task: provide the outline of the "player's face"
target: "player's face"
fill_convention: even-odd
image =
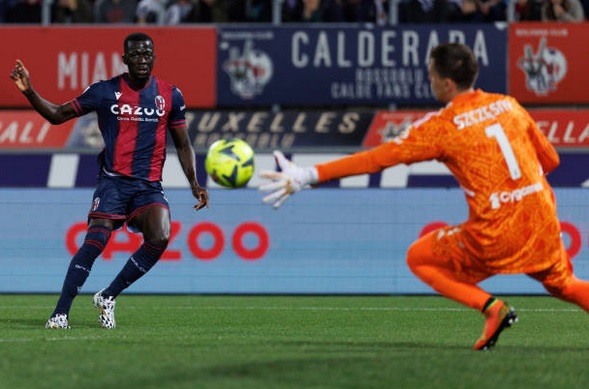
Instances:
[[[437,100],[443,103],[447,103],[451,100],[448,89],[448,78],[442,78],[436,70],[434,64],[434,60],[430,59],[428,66],[428,71],[431,89],[434,96]]]
[[[143,41],[128,41],[125,53],[123,56],[123,61],[127,66],[131,80],[142,81],[147,81],[151,74],[155,58],[153,43],[148,40]]]

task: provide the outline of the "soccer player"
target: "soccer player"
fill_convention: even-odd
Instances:
[[[341,177],[377,172],[391,166],[435,159],[446,164],[463,189],[469,209],[468,220],[458,225],[443,227],[420,238],[409,247],[406,260],[413,273],[440,294],[459,303],[483,312],[485,319],[482,335],[474,344],[474,350],[484,350],[494,346],[501,332],[517,320],[516,312],[507,304],[478,287],[481,281],[496,274],[523,273],[542,283],[546,290],[555,297],[575,304],[589,312],[589,283],[576,277],[560,236],[560,225],[557,216],[555,198],[545,176],[559,165],[558,154],[523,107],[513,98],[507,95],[488,93],[474,87],[478,72],[478,64],[471,50],[465,44],[440,44],[431,50],[428,66],[429,78],[433,95],[446,106],[417,121],[394,140],[369,150],[310,167],[300,167],[288,160],[278,151],[274,154],[282,172],[261,172],[262,177],[270,180],[259,187],[267,193],[263,200],[277,208],[292,194],[310,186]]]
[[[73,301],[89,275],[95,260],[105,248],[112,231],[126,223],[129,229],[143,233],[143,244],[131,256],[120,272],[108,286],[94,295],[93,303],[99,310],[99,320],[103,328],[115,328],[115,298],[125,289],[151,269],[159,259],[166,248],[169,240],[171,223],[169,205],[161,185],[162,173],[166,152],[166,131],[170,132],[176,148],[179,160],[197,203],[194,207],[196,211],[209,206],[208,193],[197,181],[194,150],[189,139],[185,118],[185,100],[176,86],[151,75],[155,59],[153,39],[143,33],[132,33],[125,38],[122,59],[129,72],[93,84],[75,99],[60,105],[48,102],[33,89],[28,71],[19,59],[10,76],[35,110],[52,124],[59,124],[93,111],[97,112],[99,128],[104,139],[105,146],[99,157],[100,173],[88,216],[88,228],[83,243],[71,260],[56,307],[46,324],[46,328],[69,329],[68,315]]]

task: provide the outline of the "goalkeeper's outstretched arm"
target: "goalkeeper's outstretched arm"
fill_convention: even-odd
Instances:
[[[264,192],[269,193],[263,197],[263,203],[271,204],[276,209],[280,207],[284,201],[288,199],[290,195],[317,183],[319,180],[316,167],[300,167],[289,160],[279,151],[275,151],[274,156],[278,166],[281,171],[264,171],[259,174],[270,182],[260,185],[259,189]]]
[[[280,207],[292,194],[319,183],[350,176],[373,173],[401,162],[392,148],[396,147],[390,142],[366,151],[360,152],[328,162],[309,167],[300,167],[288,159],[279,150],[273,153],[280,171],[264,171],[259,174],[263,178],[270,181],[259,186],[259,190],[268,193],[263,199],[265,203],[272,204],[274,208]]]

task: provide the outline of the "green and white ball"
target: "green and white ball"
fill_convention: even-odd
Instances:
[[[241,139],[235,138],[217,140],[209,148],[205,160],[205,169],[214,182],[226,188],[239,188],[245,186],[253,176],[255,165],[254,151],[248,143]]]

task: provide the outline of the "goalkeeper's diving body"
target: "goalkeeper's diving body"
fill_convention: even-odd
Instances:
[[[62,290],[54,310],[46,324],[48,329],[70,329],[69,314],[74,300],[87,280],[96,259],[104,250],[113,231],[126,224],[131,231],[142,233],[143,243],[129,258],[121,270],[109,285],[94,295],[93,302],[99,313],[99,321],[102,327],[109,329],[115,328],[115,298],[127,288],[144,275],[156,264],[167,247],[171,231],[170,209],[161,182],[166,154],[166,135],[169,131],[176,148],[178,159],[197,203],[194,208],[198,210],[209,206],[208,191],[198,184],[194,150],[190,141],[185,118],[185,103],[179,88],[151,75],[155,59],[153,39],[147,35],[139,32],[130,34],[124,39],[122,60],[129,71],[91,85],[77,98],[60,105],[47,101],[33,89],[28,71],[20,59],[9,75],[16,86],[40,115],[53,124],[60,124],[91,112],[96,112],[99,126],[104,142],[104,148],[99,157],[100,169],[97,185],[88,215],[88,228],[82,244],[71,260],[63,284]]]
[[[462,187],[469,209],[468,220],[458,225],[443,227],[420,238],[409,247],[406,260],[413,273],[440,294],[459,303],[482,312],[486,320],[481,337],[474,344],[474,350],[486,350],[494,345],[502,331],[518,320],[515,310],[507,304],[479,287],[480,282],[496,274],[525,274],[541,283],[551,295],[579,306],[589,313],[589,283],[576,277],[562,241],[554,194],[545,176],[559,165],[559,156],[525,109],[513,98],[506,95],[488,93],[474,87],[478,72],[478,63],[472,51],[466,45],[451,43],[436,46],[431,52],[428,67],[431,89],[437,100],[446,105],[438,111],[430,113],[414,123],[403,133],[388,143],[335,160],[309,167],[298,167],[277,150],[275,156],[281,171],[260,173],[267,180],[259,189],[267,193],[263,201],[278,208],[288,197],[302,189],[334,179],[350,176],[377,172],[394,165],[429,160],[438,160],[447,166]]]

